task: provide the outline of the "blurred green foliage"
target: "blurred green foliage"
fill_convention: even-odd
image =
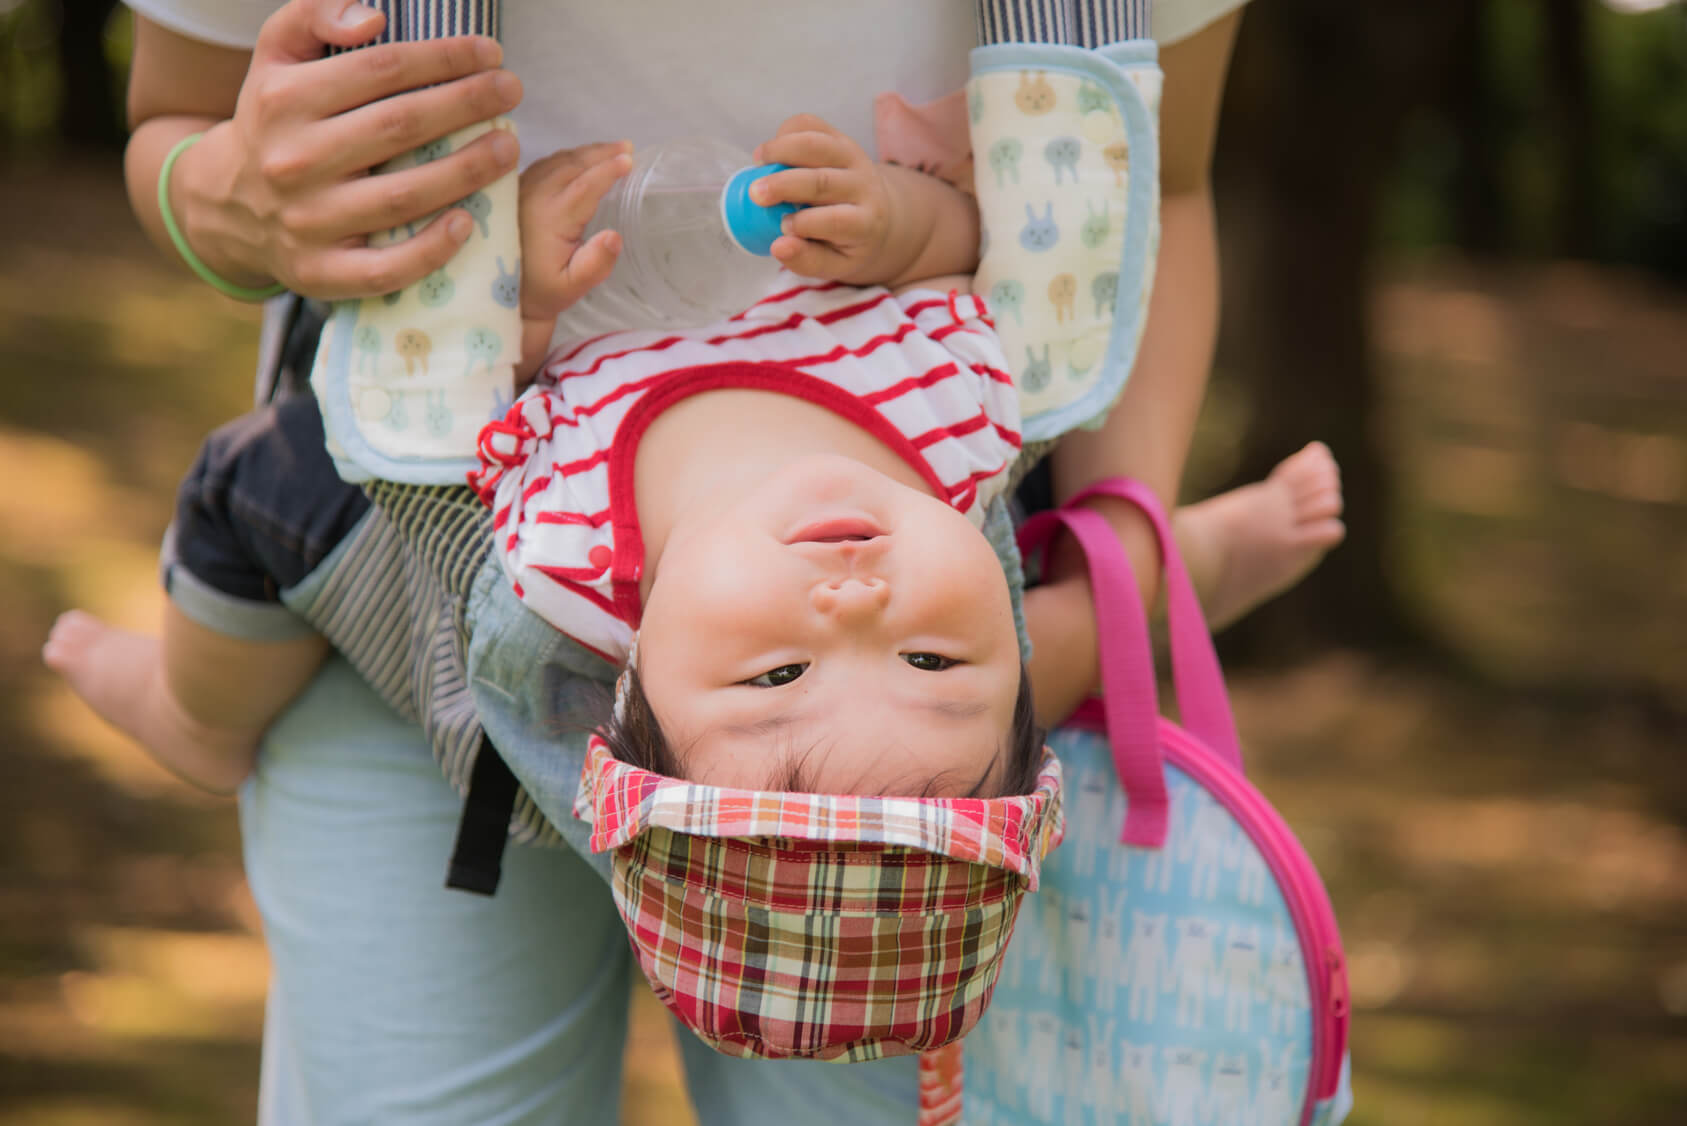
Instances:
[[[1644,266],[1679,279],[1687,279],[1687,8],[1671,7],[1644,13],[1622,13],[1586,0],[1580,47],[1586,67],[1585,106],[1591,135],[1584,151],[1569,151],[1577,142],[1565,129],[1553,98],[1566,96],[1566,77],[1552,61],[1548,33],[1549,6],[1535,0],[1465,0],[1479,6],[1479,101],[1457,101],[1444,90],[1424,90],[1410,123],[1382,217],[1381,235],[1385,244],[1410,248],[1460,243],[1456,210],[1472,172],[1460,132],[1479,128],[1498,208],[1488,249],[1504,254],[1536,257],[1562,253],[1572,164],[1581,164],[1590,181],[1590,244],[1583,252],[1598,260]]]
[[[108,146],[122,137],[123,95],[132,45],[132,19],[128,9],[102,0],[0,0],[0,153],[33,154],[59,146],[70,132],[72,143]],[[72,122],[66,95],[66,72],[73,58],[103,59],[104,72],[88,82],[99,104],[87,112],[97,120],[91,131],[86,121]]]

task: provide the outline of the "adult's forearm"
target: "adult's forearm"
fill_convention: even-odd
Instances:
[[[386,44],[334,56],[326,48],[362,46],[380,31],[383,17],[371,9],[337,0],[290,0],[264,24],[251,51],[211,46],[137,16],[128,114],[134,131],[126,156],[126,184],[142,228],[172,257],[178,256],[160,217],[157,197],[159,173],[171,149],[190,133],[205,132],[201,141],[179,154],[168,180],[170,212],[193,255],[225,281],[250,288],[278,281],[307,296],[335,299],[392,293],[444,265],[471,231],[472,218],[456,204],[518,165],[519,147],[507,132],[495,129],[435,160],[377,177],[367,174],[400,154],[511,110],[521,99],[520,81],[501,68],[502,49],[490,38],[470,36]],[[421,225],[413,237],[382,247],[365,244],[371,233]]]
[[[1063,500],[1096,480],[1119,475],[1133,476],[1148,485],[1169,507],[1173,503],[1205,391],[1216,338],[1219,303],[1219,267],[1211,193],[1204,189],[1164,197],[1161,213],[1162,235],[1148,317],[1136,365],[1121,396],[1101,428],[1068,433],[1054,455],[1056,500]]]
[[[1220,291],[1216,232],[1210,188],[1210,166],[1230,54],[1241,16],[1235,10],[1190,37],[1164,47],[1159,56],[1164,75],[1160,111],[1161,239],[1146,329],[1131,378],[1101,430],[1069,433],[1052,456],[1056,502],[1062,502],[1095,481],[1116,476],[1135,477],[1149,486],[1168,510],[1172,509],[1208,377],[1217,329]],[[1032,636],[1066,650],[1065,669],[1073,684],[1034,679],[1034,686],[1048,691],[1038,697],[1038,712],[1062,715],[1097,682],[1094,611],[1082,615],[1073,608],[1089,596],[1076,547],[1063,538],[1058,545],[1047,576],[1058,588],[1045,597],[1062,608],[1051,620],[1063,628],[1056,631],[1032,620],[1035,602],[1027,598],[1027,624]],[[1108,519],[1133,565],[1145,604],[1153,605],[1160,587],[1158,555],[1150,525],[1135,508],[1121,501],[1098,499],[1090,503]]]
[[[158,204],[159,173],[169,151],[185,137],[197,132],[207,135],[179,156],[171,172],[170,195],[171,212],[179,228],[199,259],[220,276],[237,285],[257,287],[272,281],[262,264],[261,248],[236,238],[233,228],[221,219],[220,201],[227,200],[229,182],[223,148],[231,139],[221,119],[208,116],[174,114],[147,119],[136,127],[125,151],[125,178],[131,205],[144,231],[167,257],[180,262],[180,256],[165,228]]]
[[[1173,507],[1212,362],[1219,306],[1219,268],[1211,193],[1204,188],[1166,196],[1162,203],[1162,233],[1155,286],[1137,363],[1123,393],[1100,430],[1070,432],[1052,455],[1056,503],[1062,503],[1091,483],[1114,477],[1131,477],[1148,484],[1169,511]],[[1052,589],[1025,601],[1027,624],[1034,648],[1032,672],[1040,716],[1063,716],[1097,685],[1096,626],[1079,548],[1064,536],[1056,545],[1047,574]],[[1132,504],[1105,496],[1084,502],[1107,517],[1131,562],[1146,606],[1158,597],[1160,560],[1151,525]]]
[[[1165,197],[1161,207],[1162,235],[1150,312],[1135,368],[1119,400],[1100,429],[1069,433],[1054,455],[1055,493],[1058,503],[1095,481],[1118,476],[1134,477],[1149,486],[1169,510],[1174,504],[1212,364],[1219,310],[1219,268],[1211,193],[1204,189]],[[1132,552],[1145,598],[1156,589],[1154,560],[1147,524],[1124,502],[1097,500],[1096,506],[1114,515],[1114,526],[1142,544],[1142,553]]]

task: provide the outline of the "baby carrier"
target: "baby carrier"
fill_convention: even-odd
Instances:
[[[1022,914],[991,1008],[966,1042],[965,1121],[971,1125],[1014,1123],[1246,1124],[1280,1126],[1338,1123],[1346,1115],[1348,998],[1343,950],[1331,906],[1314,867],[1282,818],[1246,779],[1220,667],[1169,527],[1152,493],[1135,481],[1109,481],[1078,495],[1067,507],[1035,516],[1021,528],[1021,547],[1030,558],[1064,526],[1086,554],[1100,630],[1101,698],[1088,701],[1048,740],[1066,769],[1069,803],[1065,845],[1043,867],[1041,892]],[[1128,560],[1103,518],[1074,504],[1099,493],[1128,499],[1150,516],[1165,567],[1174,684],[1183,727],[1159,717],[1148,628]]]
[[[1021,396],[1027,465],[1063,431],[1101,417],[1125,385],[1140,337],[1158,233],[1157,68],[1142,1],[978,0],[981,47],[972,54],[967,116],[974,150],[993,155],[1032,148],[1036,154],[979,180],[985,244],[977,284],[988,293]],[[475,232],[446,267],[397,293],[336,304],[322,330],[309,380],[321,405],[328,445],[345,479],[368,482],[383,534],[405,540],[423,563],[400,576],[405,586],[439,587],[442,606],[466,597],[486,554],[476,503],[461,486],[483,421],[502,416],[513,396],[513,361],[520,334],[515,173],[460,202],[476,220]],[[440,655],[431,668],[382,694],[423,722],[452,782],[468,801],[449,884],[489,894],[496,886],[506,827],[517,839],[555,841],[568,804],[531,801],[512,775],[480,730],[471,697],[476,680],[460,657],[467,636],[461,613],[443,612],[412,628],[413,644]],[[389,19],[383,38],[414,39],[461,33],[499,34],[498,0],[444,6],[433,0],[373,0]],[[370,613],[344,592],[327,591],[302,610],[345,653],[370,634]],[[472,127],[398,158],[394,168],[439,158],[502,121]],[[376,245],[409,235],[402,229],[376,237]],[[1019,230],[1034,203],[1038,221]],[[1017,569],[1010,544],[1003,565]]]

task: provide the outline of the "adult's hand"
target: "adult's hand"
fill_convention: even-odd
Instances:
[[[270,17],[261,30],[231,118],[217,124],[179,160],[172,182],[172,206],[197,254],[229,280],[257,285],[271,278],[306,296],[335,299],[395,292],[445,264],[473,228],[470,215],[458,209],[444,211],[411,239],[378,249],[366,245],[370,233],[417,221],[485,186],[516,166],[520,148],[508,131],[493,130],[448,156],[400,172],[367,175],[383,161],[513,108],[521,98],[520,81],[501,67],[499,44],[483,36],[384,44],[323,58],[325,47],[356,47],[379,35],[384,16],[348,0],[293,0]]]

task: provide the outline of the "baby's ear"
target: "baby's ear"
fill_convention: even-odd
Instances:
[[[932,102],[917,106],[912,105],[896,92],[881,93],[874,101],[875,143],[879,160],[925,171],[964,191],[971,192],[972,166],[966,96],[965,90],[957,90]]]

